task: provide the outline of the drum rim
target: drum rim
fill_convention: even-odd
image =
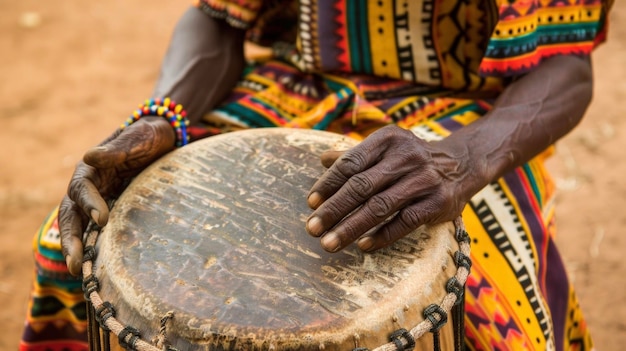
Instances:
[[[92,283],[95,276],[93,270],[93,266],[95,258],[95,245],[101,229],[97,227],[94,223],[91,223],[86,233],[85,250],[86,254],[83,266],[84,290],[90,308],[102,311],[104,303],[98,291],[97,283]],[[457,270],[453,278],[463,287],[469,274],[469,246],[469,240],[461,218],[459,217],[453,221],[455,228],[455,238],[459,245],[459,249],[455,254],[455,263]],[[426,318],[410,330],[409,332],[414,338],[418,338],[438,327],[436,323],[444,317],[440,316],[433,318]],[[125,331],[127,332],[129,328],[121,323],[113,316],[109,316],[101,323],[101,327],[108,329],[118,336]],[[163,345],[154,345],[136,336],[129,332],[126,339],[134,345],[139,350],[161,350]],[[452,306],[459,300],[459,294],[448,290],[448,292],[437,306],[447,313],[451,310]],[[396,348],[394,343],[387,343],[374,350],[394,350]],[[161,321],[163,331],[164,330],[167,319]],[[328,133],[322,131],[315,132]]]
[[[92,221],[86,233],[85,247],[86,257],[83,262],[83,287],[89,308],[98,311],[106,308],[106,302],[101,297],[98,291],[99,287],[96,280],[94,281],[93,262],[96,242],[101,229]],[[100,328],[111,332],[117,337],[126,332],[125,342],[137,350],[146,351],[162,351],[166,345],[159,344],[158,340],[165,340],[165,326],[168,320],[168,315],[161,319],[160,336],[157,340],[157,346],[128,331],[137,330],[131,326],[125,325],[112,315],[104,319],[96,317]],[[457,271],[453,277],[461,286],[465,285],[470,272],[471,264],[469,260],[470,248],[469,238],[460,216],[453,221],[455,228],[455,237],[459,245],[459,250],[455,252],[455,263]],[[426,318],[408,331],[413,339],[418,339],[429,332],[437,331],[441,327],[439,323],[443,317],[435,315],[434,319]],[[461,295],[449,290],[439,304],[433,304],[448,313],[456,303],[462,303]],[[372,351],[391,351],[396,350],[401,351],[393,341],[373,349]]]

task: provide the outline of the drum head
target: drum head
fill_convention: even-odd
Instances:
[[[309,189],[325,170],[318,157],[324,150],[349,148],[357,142],[338,135],[319,131],[272,128],[235,132],[205,139],[176,150],[155,163],[136,178],[113,206],[109,222],[99,236],[95,269],[101,284],[101,295],[116,306],[118,320],[141,330],[143,340],[150,340],[158,333],[160,319],[171,310],[174,314],[168,325],[167,337],[172,346],[182,350],[207,349],[348,350],[357,346],[373,348],[389,341],[388,335],[399,328],[410,329],[423,320],[422,312],[427,305],[440,302],[445,293],[445,284],[456,270],[450,254],[458,250],[452,223],[421,228],[390,247],[371,254],[362,253],[354,244],[339,253],[329,254],[322,249],[318,239],[305,233],[305,222],[311,211],[305,202]]]

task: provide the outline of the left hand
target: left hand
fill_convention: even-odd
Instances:
[[[70,273],[75,276],[79,275],[81,271],[83,254],[82,236],[90,218],[100,226],[104,226],[108,222],[109,209],[105,200],[117,197],[124,189],[126,182],[138,174],[155,160],[175,148],[175,134],[168,121],[161,117],[145,116],[123,130],[119,129],[97,147],[92,148],[85,153],[82,161],[78,163],[68,187],[67,193],[60,204],[58,218],[62,249]]]
[[[326,251],[337,252],[356,240],[357,244],[362,251],[372,251],[386,246],[403,237],[422,225],[452,220],[459,216],[470,197],[487,183],[470,164],[469,151],[457,148],[453,151],[443,142],[424,142],[411,132],[395,126],[388,126],[372,134],[357,146],[345,152],[328,152],[322,156],[322,163],[329,169],[313,186],[308,197],[308,205],[315,210],[307,221],[306,229],[310,235],[321,238],[321,245]]]

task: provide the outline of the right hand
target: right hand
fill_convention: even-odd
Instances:
[[[76,276],[80,274],[82,267],[83,249],[82,236],[91,218],[100,226],[104,226],[108,222],[109,209],[105,200],[116,197],[123,191],[127,181],[138,174],[154,161],[166,153],[174,149],[175,141],[175,134],[173,129],[163,117],[144,117],[122,130],[118,130],[101,144],[88,150],[77,165],[69,185],[68,190],[60,205],[58,218],[62,249],[69,272]]]

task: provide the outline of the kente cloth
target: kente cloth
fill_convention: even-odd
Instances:
[[[360,140],[382,127],[391,124],[413,131],[417,136],[429,141],[441,139],[488,113],[499,93],[516,78],[536,68],[543,60],[556,55],[586,56],[605,39],[608,5],[601,0],[328,0],[199,0],[195,5],[207,14],[247,31],[248,39],[274,48],[276,59],[251,63],[239,84],[219,108],[207,114],[201,124],[190,128],[193,140],[237,129],[267,127],[310,128],[340,133]],[[465,310],[465,344],[471,350],[593,350],[589,332],[555,243],[554,202],[554,185],[543,164],[551,150],[547,151],[487,186],[472,198],[463,211],[463,219],[472,241],[471,258],[473,265],[466,287]],[[55,209],[35,237],[36,278],[20,350],[87,350],[85,312],[80,283],[68,275],[60,249]]]
[[[82,281],[70,275],[67,269],[61,248],[57,216],[58,208],[55,208],[44,221],[34,237],[33,246],[35,265],[35,275],[30,297],[27,316],[19,350],[40,351],[81,351],[88,350],[87,335],[86,306],[82,289]]]

